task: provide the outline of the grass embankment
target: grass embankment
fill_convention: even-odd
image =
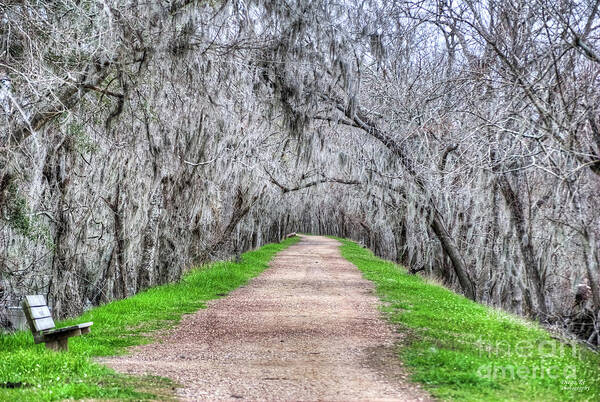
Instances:
[[[421,277],[409,274],[397,264],[375,257],[371,251],[347,240],[337,239],[342,242],[342,255],[360,269],[365,277],[375,283],[377,292],[384,304],[382,308],[391,322],[396,323],[403,336],[399,348],[399,356],[412,373],[413,380],[421,383],[436,397],[449,400],[537,400],[542,401],[559,400],[600,401],[600,356],[583,347],[563,344],[553,339],[549,333],[536,324],[515,316],[471,301],[440,286],[428,283]]]
[[[192,270],[178,283],[155,287],[124,300],[117,301],[92,309],[76,319],[60,323],[59,327],[81,322],[94,321],[91,334],[69,339],[69,352],[54,352],[46,350],[44,344],[34,345],[31,333],[24,330],[13,335],[0,335],[0,400],[44,400],[96,398],[107,399],[169,399],[173,385],[166,379],[155,377],[138,377],[121,375],[102,365],[93,362],[91,357],[112,355],[123,353],[126,347],[151,342],[153,331],[167,328],[177,323],[184,314],[194,312],[205,306],[205,301],[217,298],[242,285],[263,271],[276,253],[296,242],[299,238],[291,238],[277,244],[270,244],[242,255],[241,262],[216,262],[207,267]]]

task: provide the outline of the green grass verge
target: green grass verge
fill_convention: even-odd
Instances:
[[[121,375],[102,365],[93,362],[92,357],[106,356],[124,353],[126,347],[152,342],[152,331],[167,328],[179,322],[183,314],[192,313],[205,306],[206,301],[217,298],[244,284],[267,268],[269,262],[275,254],[299,240],[296,236],[277,244],[270,244],[242,255],[241,262],[218,262],[205,267],[192,270],[178,283],[155,287],[124,300],[115,301],[93,309],[76,319],[61,322],[59,326],[90,321],[94,322],[91,334],[69,339],[69,352],[58,352],[48,351],[43,344],[34,345],[31,332],[21,331],[12,335],[0,334],[0,400],[20,400],[101,399],[169,399],[173,385],[168,380],[156,377],[138,377]]]
[[[335,238],[343,243],[341,249],[343,257],[356,265],[366,278],[374,282],[380,299],[384,302],[382,308],[390,321],[397,325],[403,340],[399,345],[399,356],[412,373],[412,379],[423,384],[434,396],[446,400],[500,401],[523,400],[551,401],[556,400],[600,401],[600,356],[583,347],[565,344],[555,340],[540,326],[524,319],[471,301],[462,296],[407,272],[397,264],[375,257],[371,251],[347,240]]]

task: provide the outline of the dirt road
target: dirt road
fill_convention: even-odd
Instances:
[[[393,350],[396,335],[380,316],[372,284],[363,278],[356,267],[341,257],[337,241],[325,237],[303,236],[300,242],[279,253],[265,272],[245,286],[220,299],[210,303],[208,308],[187,316],[161,342],[134,348],[131,355],[110,359],[106,363],[121,372],[141,374],[145,373],[169,377],[183,385],[176,394],[184,400],[220,399],[279,400],[428,400],[428,395],[417,386],[409,382]]]

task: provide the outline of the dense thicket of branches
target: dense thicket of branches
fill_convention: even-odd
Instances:
[[[362,2],[260,1],[207,2],[179,0],[158,2],[65,0],[44,2],[30,0],[0,3],[0,291],[6,305],[25,293],[46,293],[60,317],[78,313],[87,306],[132,294],[151,285],[176,280],[188,266],[217,257],[229,257],[295,230],[346,236],[362,241],[381,255],[405,264],[411,271],[439,277],[470,298],[568,328],[593,345],[600,343],[600,23],[598,0],[482,1],[366,1]]]

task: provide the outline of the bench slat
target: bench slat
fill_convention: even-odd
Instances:
[[[79,329],[80,330],[85,330],[89,328],[89,327],[93,325],[93,322],[90,322],[86,323],[78,324],[71,326],[51,329],[43,332],[43,335],[57,334],[60,333],[67,332]],[[88,329],[88,331],[86,333],[90,331]]]
[[[51,317],[50,309],[46,306],[41,306],[39,307],[34,307],[30,308],[30,312],[32,319],[38,319],[42,318]]]
[[[67,332],[72,332],[77,330],[81,330],[82,329],[78,327],[80,326],[74,325],[76,326],[72,326],[60,328],[54,328],[47,330],[43,331],[42,335],[46,336],[49,335],[55,335]]]
[[[24,297],[29,307],[47,306],[45,299],[43,295],[28,295]]]
[[[37,332],[49,329],[51,329],[55,328],[55,324],[52,318],[50,317],[44,317],[46,318],[41,318],[32,320],[32,322]]]

